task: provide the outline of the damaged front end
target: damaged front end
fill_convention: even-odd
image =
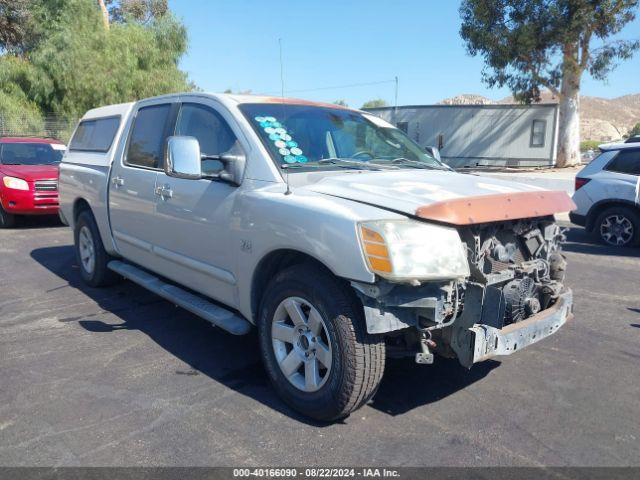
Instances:
[[[387,351],[394,356],[413,355],[418,363],[432,363],[434,353],[447,357],[456,357],[465,368],[496,355],[508,355],[557,331],[572,315],[572,293],[563,286],[566,264],[561,252],[561,244],[566,237],[551,216],[544,217],[458,226],[457,230],[466,249],[470,275],[462,280],[417,282],[412,285],[382,281],[374,285],[352,282],[363,303],[369,333],[384,334],[387,340]]]

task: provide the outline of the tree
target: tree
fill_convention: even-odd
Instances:
[[[16,53],[19,52],[26,39],[29,32],[28,28],[30,17],[28,6],[29,0],[0,0],[0,50],[3,50]]]
[[[337,100],[333,102],[336,105],[347,107],[348,107],[348,105],[345,100]]]
[[[0,116],[20,111],[15,105],[23,105],[25,114],[54,115],[63,119],[75,120],[89,109],[102,105],[125,102],[156,95],[193,89],[186,76],[177,66],[187,47],[186,29],[170,12],[154,13],[152,17],[145,16],[142,20],[128,14],[117,20],[111,20],[109,30],[103,27],[104,18],[99,3],[95,0],[30,0],[29,38],[19,47],[23,54],[19,57],[10,52],[0,55],[0,94]]]
[[[579,164],[579,97],[582,74],[586,71],[595,79],[604,80],[619,60],[627,60],[640,45],[638,40],[629,41],[609,38],[635,18],[638,0],[463,0],[460,9],[462,24],[460,32],[469,54],[473,56],[480,55],[484,58],[483,81],[490,86],[509,87],[518,100],[528,104],[540,100],[541,89],[546,88],[558,98],[560,104],[559,143],[557,167]]]
[[[640,122],[639,122],[629,131],[628,136],[628,137],[637,136],[639,136],[640,134]]]
[[[362,105],[361,109],[374,108],[384,107],[388,106],[387,102],[385,100],[381,99],[375,99],[367,101]]]
[[[107,6],[111,22],[122,23],[128,21],[135,21],[143,24],[147,24],[154,20],[162,17],[169,13],[168,0],[99,0],[104,2]]]

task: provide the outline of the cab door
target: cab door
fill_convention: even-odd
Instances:
[[[157,257],[152,250],[159,230],[155,211],[157,199],[156,190],[157,177],[162,168],[166,137],[170,133],[178,104],[156,100],[140,105],[134,115],[125,150],[119,159],[115,158],[111,174],[109,193],[109,204],[111,227],[116,248],[123,257],[152,270],[156,270],[158,266]]]
[[[155,249],[160,265],[160,274],[231,306],[237,306],[235,268],[236,264],[235,251],[234,205],[239,187],[216,179],[206,179],[194,180],[171,177],[160,171],[156,180],[158,190],[166,193],[158,197],[156,208],[159,223],[163,229],[155,239]],[[230,126],[231,118],[227,120],[223,114],[229,115],[223,108],[218,109],[215,102],[203,100],[203,103],[182,103],[177,116],[174,135],[195,137],[199,141],[201,153],[205,155],[219,155],[225,153],[239,153],[243,151],[236,135]],[[223,164],[217,160],[203,160],[202,165],[203,174],[214,175],[222,170]]]

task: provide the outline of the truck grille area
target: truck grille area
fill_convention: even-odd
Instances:
[[[565,238],[562,230],[554,222],[552,218],[541,218],[472,226],[460,228],[459,233],[467,248],[467,253],[471,274],[468,281],[485,290],[483,305],[483,321],[485,316],[484,310],[490,309],[492,313],[492,324],[499,328],[505,325],[521,321],[554,304],[563,288],[564,272],[567,264],[561,254],[561,244]]]
[[[34,188],[36,192],[58,192],[58,180],[39,180],[34,182]]]

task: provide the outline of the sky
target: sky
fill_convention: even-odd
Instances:
[[[205,91],[218,92],[231,89],[235,92],[249,90],[253,93],[280,94],[281,80],[279,40],[281,38],[285,95],[319,101],[345,100],[350,106],[359,107],[367,100],[381,98],[394,105],[395,77],[398,77],[398,105],[429,104],[463,93],[479,94],[494,99],[502,99],[510,93],[507,89],[489,89],[481,82],[482,58],[467,56],[460,34],[459,0],[269,0],[170,0],[170,8],[187,26],[189,38],[189,49],[180,66],[198,86]],[[640,92],[640,51],[634,58],[621,64],[609,77],[607,82],[596,81],[587,74],[583,77],[582,94],[609,98]],[[640,38],[640,18],[621,31],[620,38]]]

